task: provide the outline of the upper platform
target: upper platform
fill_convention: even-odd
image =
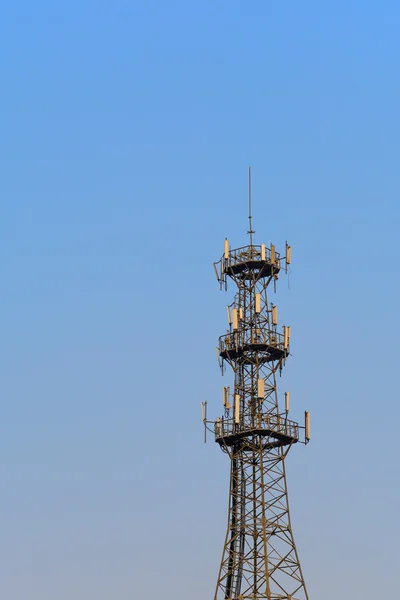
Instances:
[[[221,274],[224,273],[229,276],[234,278],[235,276],[240,275],[245,278],[252,276],[253,272],[257,272],[257,277],[269,277],[278,274],[281,269],[281,259],[280,255],[272,245],[270,249],[264,245],[250,245],[225,252],[221,262]]]

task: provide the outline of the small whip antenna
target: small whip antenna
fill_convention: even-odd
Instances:
[[[252,228],[252,214],[251,193],[251,168],[249,165],[248,172],[248,194],[249,216],[249,231],[247,232],[250,236],[250,244],[252,247],[253,241],[253,235],[255,232]]]

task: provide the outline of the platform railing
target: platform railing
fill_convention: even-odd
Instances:
[[[262,328],[247,328],[234,331],[219,338],[219,349],[220,353],[244,348],[244,347],[257,344],[264,345],[283,351],[285,350],[284,345],[284,335],[273,330]]]
[[[263,430],[278,434],[282,436],[285,436],[297,441],[299,438],[299,427],[298,423],[290,420],[281,415],[271,415],[267,414],[263,415],[259,414],[253,419],[243,423],[236,423],[234,418],[222,418],[215,423],[215,436],[216,440],[232,435],[239,434],[245,432],[250,432],[254,430]]]
[[[265,257],[264,259],[262,255],[262,245],[252,245],[230,250],[229,253],[229,257],[225,261],[225,266],[230,267],[250,261],[260,261],[264,260],[269,263],[271,263],[271,248],[267,247],[264,247]],[[274,265],[279,268],[281,259],[279,252],[275,251],[275,258]]]

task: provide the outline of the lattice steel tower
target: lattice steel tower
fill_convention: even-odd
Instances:
[[[282,371],[290,352],[290,327],[286,326],[279,332],[277,307],[270,303],[268,295],[272,285],[275,289],[280,272],[288,270],[291,258],[291,247],[286,244],[285,257],[281,257],[274,246],[254,245],[251,215],[251,193],[249,172],[249,226],[250,245],[231,250],[226,239],[223,257],[214,265],[221,288],[227,289],[228,278],[238,286],[233,303],[227,307],[229,326],[228,332],[219,338],[218,357],[223,374],[227,364],[232,368],[234,376],[233,393],[228,386],[223,388],[224,415],[215,421],[207,420],[205,402],[203,406],[203,419],[206,429],[212,422],[216,441],[229,457],[231,466],[228,525],[214,600],[309,600],[293,535],[290,518],[285,467],[285,459],[292,445],[301,441],[306,444],[310,438],[310,416],[306,411],[304,427],[288,418],[290,399],[289,392],[285,393],[285,405],[283,411],[278,400],[276,375]]]

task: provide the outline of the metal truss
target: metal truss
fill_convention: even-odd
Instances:
[[[229,331],[219,339],[218,353],[222,372],[228,366],[232,369],[234,378],[233,392],[224,387],[224,415],[212,422],[204,418],[204,422],[213,424],[216,441],[230,459],[231,469],[229,499],[228,525],[214,600],[309,600],[294,539],[290,518],[285,467],[285,459],[293,444],[309,441],[309,418],[307,412],[304,428],[288,418],[289,402],[281,411],[278,399],[276,377],[281,373],[290,352],[290,327],[278,328],[277,307],[269,303],[268,291],[271,284],[275,286],[281,270],[290,263],[290,247],[286,246],[286,255],[283,260],[273,247],[254,246],[251,239],[251,245],[231,251],[226,240],[224,255],[214,268],[222,288],[227,288],[228,278],[238,287],[233,302],[228,308]]]

